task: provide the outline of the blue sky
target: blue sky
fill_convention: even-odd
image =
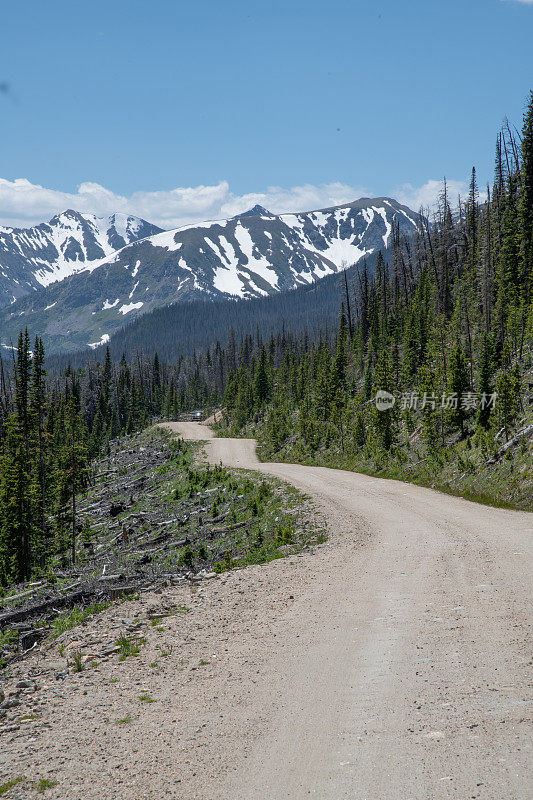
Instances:
[[[8,85],[0,98],[0,224],[28,224],[48,217],[65,204],[105,214],[114,209],[143,214],[165,226],[230,212],[258,199],[278,210],[343,202],[363,193],[395,195],[414,204],[430,200],[437,181],[444,175],[460,187],[475,162],[482,181],[491,178],[495,136],[505,114],[519,126],[528,89],[533,88],[533,0],[448,0],[441,2],[367,0],[271,0],[259,3],[254,0],[169,0],[75,3],[60,0],[3,3],[0,84]]]

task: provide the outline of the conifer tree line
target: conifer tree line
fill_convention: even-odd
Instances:
[[[143,429],[154,420],[164,418],[176,419],[181,412],[219,406],[228,377],[239,363],[245,368],[253,368],[253,354],[262,344],[260,337],[244,336],[239,343],[233,333],[226,348],[216,345],[214,349],[188,359],[181,357],[172,365],[163,364],[156,353],[152,358],[139,353],[129,363],[124,356],[114,364],[107,349],[104,361],[47,375],[44,348],[39,336],[32,342],[27,331],[21,331],[11,363],[0,357],[0,586],[36,578],[46,572],[51,558],[58,555],[71,564],[76,558],[76,535],[80,533],[76,515],[77,495],[90,485],[92,473],[91,462],[104,453],[109,440]],[[296,343],[283,332],[270,342],[269,350],[272,354],[281,353]]]
[[[0,587],[44,575],[53,556],[61,556],[64,562],[76,561],[76,535],[80,533],[76,515],[77,495],[91,484],[91,462],[105,452],[109,440],[143,429],[154,420],[164,418],[176,419],[182,411],[219,406],[229,377],[236,368],[253,369],[255,352],[263,346],[260,336],[245,335],[238,343],[233,332],[225,349],[217,343],[213,349],[192,358],[180,358],[172,365],[163,364],[156,353],[152,359],[139,353],[128,363],[124,355],[118,363],[113,363],[108,348],[104,360],[75,369],[70,367],[50,375],[46,373],[44,347],[39,336],[32,343],[28,331],[21,331],[11,363],[0,357]],[[273,363],[281,363],[282,354],[298,343],[290,336],[282,332],[268,343]]]
[[[6,363],[0,356],[0,586],[31,579],[44,573],[52,556],[59,555],[71,563],[76,561],[76,536],[79,532],[76,514],[76,497],[91,483],[91,461],[103,451],[110,439],[145,427],[153,417],[161,414],[162,406],[178,402],[174,392],[164,393],[164,377],[157,355],[151,360],[139,357],[135,365],[129,366],[124,359],[118,364],[112,364],[108,351],[104,362],[75,371],[69,368],[56,377],[46,376],[44,347],[38,336],[32,344],[27,330],[20,333],[12,363]]]
[[[480,191],[475,168],[471,172],[468,196],[452,209],[445,181],[434,219],[423,214],[415,238],[401,241],[397,230],[392,231],[392,251],[387,260],[379,254],[372,276],[364,264],[357,272],[355,285],[347,286],[335,344],[324,341],[286,353],[282,365],[275,366],[267,348],[262,350],[252,370],[240,366],[230,377],[224,399],[229,427],[236,431],[253,422],[269,455],[292,442],[292,453],[303,458],[332,448],[356,460],[360,456],[379,464],[391,458],[406,458],[411,435],[420,435],[430,457],[444,458],[447,443],[467,440],[490,451],[509,439],[519,419],[528,411],[522,390],[523,375],[531,368],[533,333],[533,92],[525,110],[522,130],[516,133],[506,121],[497,138],[494,183]],[[372,400],[380,390],[390,393],[398,400],[391,408],[379,411]]]

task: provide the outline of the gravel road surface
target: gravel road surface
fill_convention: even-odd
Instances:
[[[295,571],[291,589],[297,598],[278,628],[277,643],[264,665],[256,701],[266,710],[252,750],[242,760],[235,754],[235,768],[212,796],[237,800],[302,800],[313,796],[325,800],[434,800],[442,798],[520,800],[532,797],[530,705],[531,697],[531,642],[529,635],[532,576],[531,539],[533,520],[532,514],[490,508],[413,485],[324,468],[257,461],[253,440],[213,438],[212,430],[196,423],[173,423],[168,426],[188,439],[205,439],[208,458],[212,462],[270,473],[311,495],[327,516],[332,536],[323,550]]]

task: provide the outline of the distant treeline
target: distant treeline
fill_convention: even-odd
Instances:
[[[180,357],[174,364],[164,364],[157,354],[149,358],[138,353],[129,361],[124,357],[114,363],[107,347],[102,361],[46,374],[44,346],[37,336],[32,345],[28,331],[20,334],[12,361],[0,360],[0,586],[42,575],[52,557],[70,552],[70,559],[75,560],[76,524],[76,497],[91,481],[90,461],[103,452],[111,439],[143,428],[156,418],[177,416],[181,411],[219,406],[230,376],[240,368],[253,369],[254,355],[266,346],[273,363],[280,364],[286,352],[308,347],[307,338],[299,339],[283,331],[265,343],[260,336],[245,335],[238,341],[232,331],[225,349],[219,345],[191,358]]]
[[[262,298],[247,300],[196,301],[176,303],[143,315],[112,336],[108,345],[113,360],[119,360],[124,354],[129,360],[139,353],[152,356],[157,352],[161,361],[173,363],[181,356],[189,357],[215,347],[217,342],[223,347],[227,345],[232,334],[238,342],[246,333],[254,335],[259,330],[264,340],[281,332],[317,341],[320,337],[334,340],[338,319],[339,305],[345,290],[345,277],[343,273],[325,277],[308,286]],[[106,345],[92,351],[86,350],[70,354],[51,356],[47,361],[48,371],[62,370],[68,366],[79,367],[92,362],[104,361]],[[355,291],[357,286],[356,267],[346,271],[351,291]],[[366,270],[372,274],[378,253],[366,257]]]

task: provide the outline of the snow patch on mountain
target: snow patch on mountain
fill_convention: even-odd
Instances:
[[[93,349],[94,349],[98,347],[103,344],[105,344],[109,342],[110,338],[109,334],[105,333],[104,333],[99,341],[91,343],[88,343],[88,346]]]
[[[339,208],[329,212],[319,211],[308,214],[285,214],[280,216],[281,220],[294,231],[305,248],[331,261],[338,267],[345,266],[357,263],[363,257],[371,253],[375,248],[360,247],[367,230],[374,218],[374,209],[362,209],[362,215],[367,227],[362,231],[355,231],[355,220],[352,216],[349,220],[350,208]],[[322,232],[318,238],[315,233],[316,227]],[[314,222],[313,226],[309,226],[309,217]],[[322,273],[327,275],[327,270]],[[384,240],[384,246],[388,245]]]
[[[213,285],[216,290],[222,293],[242,298],[245,296],[243,284],[236,263],[227,265],[223,265],[216,267],[213,279]]]
[[[255,245],[248,229],[239,222],[236,227],[234,235],[246,260],[248,266],[247,271],[251,271],[260,277],[274,289],[278,289],[278,282],[279,278],[275,270],[271,268],[269,260],[260,254]]]
[[[141,219],[118,213],[104,218],[68,210],[51,218],[50,223],[43,223],[32,228],[12,228],[0,227],[0,305],[8,304],[13,296],[17,299],[31,291],[49,286],[89,267],[95,267],[108,259],[118,250],[141,238],[159,233],[161,229]]]
[[[145,304],[142,302],[124,304],[119,308],[119,312],[125,315],[131,312],[131,311],[140,309]]]
[[[177,231],[173,230],[171,231],[166,231],[150,238],[150,244],[154,247],[158,247],[165,248],[169,253],[177,250],[182,246],[182,242],[176,242],[176,237]]]

